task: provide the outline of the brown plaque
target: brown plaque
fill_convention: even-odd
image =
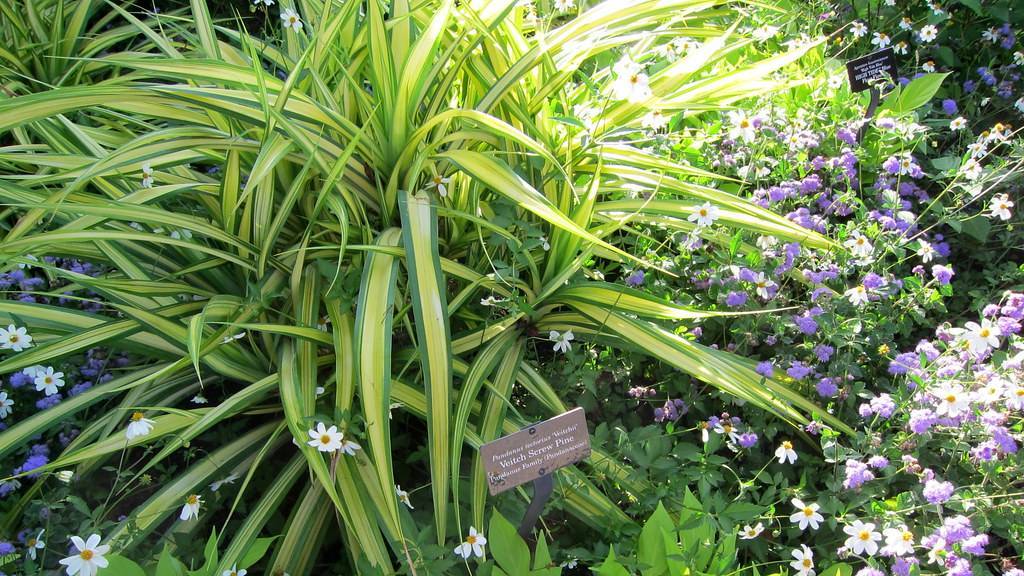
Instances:
[[[589,436],[583,408],[576,408],[551,419],[537,423],[512,434],[483,445],[479,449],[492,496],[551,473],[556,470],[587,458],[590,454]]]

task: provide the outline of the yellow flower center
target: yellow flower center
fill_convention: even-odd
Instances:
[[[785,450],[791,450],[793,446],[791,442],[789,441],[785,441],[781,444]]]
[[[861,530],[858,535],[858,538],[863,541],[867,541],[870,540],[870,532],[867,530]]]
[[[743,119],[739,122],[739,126],[744,129],[750,127],[751,123],[747,119]]]
[[[1015,391],[1015,395],[1019,397],[1024,397],[1024,388],[1019,388]]]
[[[9,337],[9,341],[12,343],[16,343],[19,342],[19,336],[16,334],[11,334]]]
[[[188,496],[186,500],[187,504],[192,505],[194,505],[193,506],[198,504],[199,496],[194,494],[189,496]]]
[[[979,333],[981,337],[985,338],[989,337],[990,333],[991,333],[989,329],[987,328],[982,328]]]
[[[34,548],[36,545],[37,540],[34,538],[30,538],[27,542],[26,544],[28,548]]]
[[[730,424],[727,424],[723,425],[723,431],[725,434],[729,434],[733,432],[733,428]]]
[[[802,564],[804,568],[808,568],[812,567],[812,560],[808,558],[804,558],[802,561]]]
[[[466,543],[472,545],[476,544],[478,538],[474,535],[468,535],[466,539]]]
[[[702,208],[699,211],[700,216],[705,217],[706,217],[708,213],[706,209]]]
[[[630,83],[632,84],[636,84],[639,82],[639,78],[638,74],[632,74],[630,78]]]
[[[329,444],[331,441],[330,435],[324,434],[320,436],[320,440],[322,444]]]
[[[957,399],[956,395],[952,394],[948,394],[945,398],[945,400],[949,403],[955,403]]]
[[[86,561],[90,561],[93,558],[94,554],[92,550],[88,549],[81,551],[79,555],[82,559]]]
[[[433,182],[435,186],[438,186],[442,184],[442,179],[440,176],[437,176],[433,177]]]
[[[913,539],[913,534],[908,531],[907,531],[902,534],[902,538],[904,542],[911,542]]]
[[[803,514],[808,517],[810,517],[814,515],[814,510],[810,507],[805,507],[803,510]]]
[[[53,378],[50,376],[44,376],[44,382],[47,386],[48,385],[53,383]]]
[[[139,412],[134,412],[131,417],[132,422],[138,422],[142,420],[144,416],[143,413]]]

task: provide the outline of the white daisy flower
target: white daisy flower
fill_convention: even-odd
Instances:
[[[952,120],[951,119],[949,126],[951,130],[957,131],[961,130],[966,127],[967,123],[966,119],[962,117],[958,117]]]
[[[869,301],[869,297],[866,289],[862,284],[849,289],[844,292],[844,296],[848,299],[850,303],[856,306],[861,306],[866,305]]]
[[[58,393],[58,389],[65,384],[63,379],[64,373],[54,371],[53,367],[48,367],[41,371],[37,370],[34,381],[37,391],[44,391],[46,396],[51,396]]]
[[[802,532],[809,526],[814,530],[819,529],[819,523],[823,521],[823,517],[818,511],[820,507],[817,503],[811,503],[805,504],[801,499],[794,499],[790,502],[798,511],[790,516],[790,521],[797,524]]]
[[[643,66],[626,56],[617,63],[614,67],[616,78],[611,85],[612,97],[618,100],[626,100],[633,103],[643,102],[652,96],[648,75],[643,72]]]
[[[686,218],[691,222],[695,222],[698,228],[703,228],[712,225],[719,216],[719,209],[709,202],[705,202]]]
[[[458,546],[454,550],[455,554],[465,559],[469,558],[474,555],[481,559],[484,554],[484,547],[487,543],[487,540],[482,533],[478,533],[472,525],[469,529],[469,533],[465,540]]]
[[[294,10],[289,8],[282,11],[280,17],[286,30],[287,29],[291,29],[297,32],[301,31],[303,24],[298,14]]]
[[[571,342],[574,338],[574,335],[570,329],[563,333],[562,333],[553,330],[549,334],[549,339],[554,342],[553,350],[557,352],[567,353],[571,348]]]
[[[928,43],[934,41],[937,37],[938,33],[938,29],[933,25],[926,25],[918,32],[918,36],[922,42]]]
[[[45,542],[42,540],[46,529],[38,531],[40,532],[34,537],[27,538],[25,546],[27,553],[32,560],[37,560],[37,551],[45,548]]]
[[[891,43],[891,39],[886,33],[875,32],[870,43],[876,46],[880,49],[888,47]]]
[[[246,576],[248,570],[242,569],[238,569],[237,564],[233,564],[232,568],[229,570],[225,570],[222,574],[222,576]]]
[[[318,422],[315,429],[307,430],[311,440],[307,440],[307,444],[312,447],[316,447],[321,452],[334,452],[342,448],[343,434],[333,425],[327,428],[323,422]]]
[[[886,541],[885,545],[881,550],[882,554],[888,556],[900,556],[913,554],[914,539],[913,535],[905,525],[897,528],[888,528],[882,531]]]
[[[350,440],[346,440],[341,444],[340,450],[345,454],[351,456],[356,456],[356,451],[361,450],[361,446],[355,442]]]
[[[792,551],[793,560],[790,565],[796,572],[800,576],[814,576],[815,572],[814,570],[813,553],[806,545],[802,545],[800,549]]]
[[[400,485],[396,485],[396,494],[400,502],[405,505],[410,509],[415,509],[411,503],[408,492],[404,490],[402,490]]]
[[[845,542],[845,546],[855,554],[859,555],[866,554],[870,556],[874,555],[879,549],[878,541],[882,539],[882,535],[876,531],[874,523],[865,523],[856,519],[853,523],[843,528],[844,532],[849,536]]]
[[[873,252],[873,247],[868,238],[858,231],[853,231],[850,237],[843,243],[848,248],[853,255],[859,258],[867,258],[871,256]]]
[[[180,519],[183,521],[187,521],[191,519],[198,519],[199,512],[201,504],[202,504],[200,495],[195,494],[191,494],[186,499],[180,514]]]
[[[66,573],[70,576],[96,576],[99,569],[107,567],[110,562],[103,556],[110,551],[110,545],[100,545],[101,538],[100,534],[93,534],[85,541],[77,536],[72,536],[71,540],[78,553],[60,560],[59,563],[67,567]]]
[[[12,409],[15,403],[13,399],[9,398],[8,393],[4,391],[0,391],[0,419],[4,419],[12,413]]]
[[[26,328],[22,327],[17,327],[12,324],[6,329],[0,328],[0,349],[9,349],[15,352],[20,352],[24,349],[32,346],[32,336],[28,334]]]
[[[990,204],[990,217],[997,217],[1004,221],[1008,220],[1012,217],[1012,213],[1010,209],[1014,206],[1014,202],[1010,201],[1008,195],[1004,193],[1005,194],[999,194],[993,197]]]
[[[142,412],[134,412],[131,417],[126,432],[126,436],[129,441],[142,436],[148,435],[152,431],[155,421],[145,418]]]
[[[775,457],[779,458],[778,463],[783,464],[788,460],[789,464],[795,463],[798,458],[797,454],[793,448],[791,441],[783,441],[779,447],[775,450]]]
[[[450,178],[438,175],[434,175],[428,184],[428,187],[435,189],[439,196],[446,197],[448,193],[448,185],[450,181]]]
[[[741,529],[739,538],[742,540],[749,540],[757,538],[764,530],[764,525],[760,522],[753,526],[746,525]]]
[[[868,32],[868,28],[866,24],[860,21],[856,21],[851,24],[850,28],[850,32],[853,37],[857,39],[864,37]]]

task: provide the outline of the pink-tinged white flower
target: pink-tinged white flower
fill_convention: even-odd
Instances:
[[[933,73],[937,70],[934,62],[935,61],[929,60],[922,63],[922,70],[927,73]]]
[[[647,74],[643,72],[643,66],[627,56],[619,61],[613,68],[616,78],[611,85],[612,97],[618,100],[626,100],[633,103],[642,102],[652,97]]]
[[[780,464],[786,463],[787,459],[789,464],[795,463],[798,458],[797,454],[793,448],[791,441],[783,441],[775,452],[775,456]]]
[[[0,349],[9,349],[15,352],[20,352],[24,349],[31,347],[33,338],[27,332],[26,328],[22,327],[17,327],[11,323],[6,329],[0,328]]]
[[[748,143],[753,141],[756,135],[756,131],[755,124],[752,118],[743,111],[737,110],[728,112],[728,116],[731,126],[729,132],[730,138],[741,140]]]
[[[68,576],[96,576],[99,569],[107,567],[110,562],[103,556],[110,551],[110,545],[100,545],[101,538],[99,534],[93,534],[85,541],[76,535],[71,537],[72,543],[78,551],[76,554],[60,560],[59,563],[67,567],[66,572]]]
[[[848,300],[852,304],[859,307],[865,305],[869,302],[869,296],[866,288],[862,285],[857,285],[845,291],[844,295]]]
[[[1011,208],[1014,206],[1014,202],[1010,200],[1007,194],[998,194],[992,198],[990,205],[990,217],[997,217],[1004,221],[1009,220],[1012,216]]]
[[[759,272],[754,282],[757,295],[764,299],[769,299],[771,296],[771,289],[777,285],[773,281],[767,278],[763,272]]]
[[[796,549],[791,552],[794,560],[790,562],[790,566],[794,569],[799,576],[814,576],[815,572],[814,568],[813,555],[812,551],[805,545],[801,545],[801,549]]]
[[[47,397],[57,394],[59,387],[62,387],[65,383],[63,379],[64,372],[55,372],[53,367],[47,367],[42,370],[37,370],[34,380],[37,391],[43,391]]]
[[[126,431],[126,437],[129,441],[139,437],[147,435],[152,431],[155,421],[145,418],[142,412],[134,412],[130,418]]]
[[[566,332],[562,333],[552,330],[549,335],[549,339],[554,342],[553,350],[557,352],[567,353],[571,348],[571,342],[574,338],[574,335],[571,330],[567,330]]]
[[[875,32],[871,41],[871,43],[881,49],[888,47],[891,43],[891,38],[887,34],[879,32]]]
[[[286,30],[291,29],[296,32],[302,31],[303,23],[298,14],[292,9],[288,8],[281,12],[280,17]]]
[[[321,452],[334,452],[342,448],[343,433],[338,430],[337,426],[333,425],[328,428],[323,422],[318,422],[315,429],[307,430],[311,439],[307,441],[307,445],[314,447]]]
[[[971,403],[971,397],[969,392],[965,391],[959,386],[950,384],[939,388],[931,392],[936,400],[936,406],[935,411],[937,415],[955,418],[969,411]]]
[[[962,117],[958,117],[952,120],[951,120],[949,125],[950,129],[954,131],[958,131],[964,129],[967,124],[967,120]]]
[[[15,403],[13,399],[9,398],[8,393],[0,390],[0,419],[4,419],[12,413],[12,410]]]
[[[450,178],[439,175],[434,175],[428,184],[428,187],[433,189],[437,192],[439,196],[444,197],[448,196],[448,185],[450,181]]]
[[[918,32],[918,36],[921,41],[927,43],[934,41],[937,37],[938,33],[938,29],[933,25],[926,25]]]
[[[817,503],[805,503],[799,499],[793,499],[791,502],[797,511],[790,516],[790,521],[797,524],[801,531],[806,530],[809,525],[813,531],[819,529],[819,523],[823,521],[823,517],[818,511],[820,507]]]
[[[973,322],[969,322],[965,323],[965,329],[961,336],[968,344],[970,351],[975,354],[982,354],[990,348],[998,348],[1000,344],[998,337],[1002,335],[998,326],[987,319],[983,319],[980,324]]]
[[[960,172],[967,180],[972,181],[977,180],[982,174],[982,166],[973,158],[968,158],[960,168]]]
[[[703,228],[712,225],[719,216],[719,212],[718,208],[709,202],[705,202],[686,218],[691,222],[695,222],[698,228]]]
[[[856,39],[861,38],[868,34],[868,29],[867,25],[860,21],[854,21],[850,26],[850,32],[852,36]]]
[[[32,560],[36,560],[38,551],[45,548],[45,543],[43,540],[43,536],[46,530],[40,530],[36,536],[28,538],[25,543],[26,551]]]
[[[876,531],[874,523],[864,523],[859,520],[855,520],[852,524],[848,525],[843,528],[844,532],[849,536],[845,542],[845,546],[855,554],[859,555],[864,554],[871,556],[878,552],[879,547],[878,542],[882,539],[882,535]]]
[[[454,553],[465,559],[469,558],[474,555],[481,559],[484,554],[484,550],[487,540],[482,533],[478,533],[472,525],[469,529],[469,534],[461,544],[455,548]]]
[[[843,244],[848,248],[853,255],[859,258],[867,258],[871,256],[873,252],[873,247],[868,238],[858,231],[853,231],[850,237]]]
[[[746,525],[740,530],[739,537],[742,540],[751,540],[757,538],[764,530],[764,524],[760,522],[753,526]]]
[[[187,521],[191,519],[198,519],[201,503],[202,505],[201,497],[196,494],[191,494],[186,499],[180,514],[180,519],[183,521]]]
[[[415,509],[411,503],[408,492],[402,489],[400,485],[396,485],[396,495],[400,502],[406,506],[410,509]]]

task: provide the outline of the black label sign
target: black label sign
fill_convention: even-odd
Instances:
[[[855,92],[860,92],[871,87],[871,81],[888,76],[895,77],[897,73],[897,66],[894,52],[892,48],[886,48],[846,63],[851,90]]]

